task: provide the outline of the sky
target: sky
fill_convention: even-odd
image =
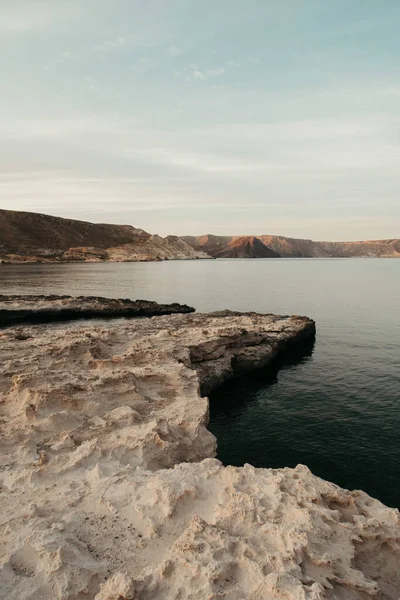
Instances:
[[[399,0],[115,0],[0,0],[0,208],[33,211],[96,222],[125,223],[161,234],[198,235],[207,233],[224,235],[274,234],[321,240],[356,240],[400,237],[400,6]]]

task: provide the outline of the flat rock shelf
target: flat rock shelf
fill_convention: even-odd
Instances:
[[[314,338],[316,324],[308,318],[225,312],[206,314],[180,314],[143,319],[10,327],[0,331],[0,525],[2,542],[0,552],[0,597],[9,600],[200,600],[261,600],[266,599],[321,600],[378,598],[382,600],[398,600],[400,587],[400,514],[360,491],[350,492],[312,475],[307,467],[265,469],[225,467],[215,458],[216,440],[208,430],[208,393],[227,379],[267,366],[279,355]]]
[[[113,299],[101,297],[87,296],[75,297],[71,296],[17,295],[0,295],[0,328],[18,324],[50,323],[60,321],[68,321],[81,319],[106,318],[123,318],[145,317],[194,312],[194,308],[176,303],[164,305],[159,303],[145,300]]]

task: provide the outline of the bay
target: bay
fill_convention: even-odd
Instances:
[[[263,378],[253,376],[224,386],[212,395],[210,429],[218,438],[218,457],[226,464],[242,465],[247,462],[259,467],[283,467],[304,463],[317,475],[350,489],[362,489],[391,506],[400,506],[399,468],[400,462],[400,259],[249,259],[243,260],[169,261],[157,263],[105,263],[0,265],[0,293],[94,295],[186,303],[204,312],[225,309],[307,315],[317,321],[316,345],[275,372]]]

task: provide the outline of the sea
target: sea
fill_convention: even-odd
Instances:
[[[0,294],[56,294],[89,295],[186,303],[204,312],[226,309],[267,313],[307,315],[317,322],[317,341],[271,371],[252,375],[224,385],[210,397],[211,418],[209,427],[218,439],[218,457],[224,464],[241,465],[249,463],[259,467],[292,467],[300,463],[307,465],[314,474],[348,489],[362,489],[391,507],[400,507],[400,259],[258,259],[174,261],[139,263],[36,264],[0,265]]]

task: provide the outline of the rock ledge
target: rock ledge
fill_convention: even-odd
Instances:
[[[222,312],[206,315],[192,314],[114,322],[57,324],[51,326],[11,327],[0,332],[0,528],[0,597],[9,600],[280,600],[398,600],[400,587],[400,514],[361,492],[349,492],[314,476],[306,467],[266,469],[224,467],[215,457],[216,440],[207,429],[208,399],[200,395],[200,387],[210,390],[225,379],[268,364],[279,353],[314,336],[315,324],[307,318]]]
[[[114,299],[90,296],[80,296],[76,297],[52,295],[48,296],[40,295],[0,295],[0,327],[22,324],[49,323],[60,321],[68,321],[81,319],[106,318],[120,318],[145,317],[194,312],[194,308],[176,303],[165,305],[145,300]]]

